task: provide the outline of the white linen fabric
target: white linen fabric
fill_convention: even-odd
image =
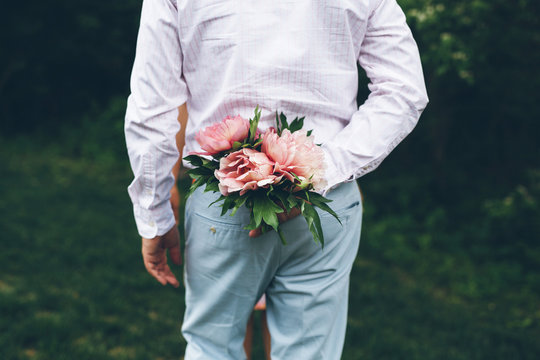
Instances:
[[[126,141],[131,164],[135,177],[128,190],[133,203],[136,222],[141,236],[149,238],[166,233],[175,223],[169,200],[169,192],[174,182],[171,170],[178,157],[174,134],[179,130],[177,107],[186,102],[189,115],[184,152],[201,151],[194,137],[197,131],[222,119],[227,115],[251,117],[256,106],[262,110],[260,127],[264,129],[274,125],[276,111],[283,112],[291,119],[297,116],[306,116],[304,129],[313,129],[316,143],[323,145],[327,167],[328,190],[343,182],[351,181],[375,169],[402,139],[413,129],[428,101],[417,46],[406,23],[405,15],[395,0],[243,0],[144,0],[125,122]],[[356,104],[358,85],[357,62],[364,69],[370,80],[370,97],[358,108]]]

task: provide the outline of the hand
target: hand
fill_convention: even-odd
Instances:
[[[290,212],[288,213],[284,212],[277,214],[278,219],[280,223],[283,223],[299,215],[301,212],[299,208],[292,208]],[[258,228],[250,231],[249,234],[250,237],[257,237],[261,235],[262,234],[261,229],[260,227]]]
[[[170,284],[175,287],[179,287],[179,283],[172,271],[167,263],[167,249],[169,250],[169,254],[173,263],[180,266],[182,262],[180,250],[179,234],[176,226],[173,226],[173,228],[163,235],[150,239],[142,238],[142,253],[144,264],[148,272],[154,277],[163,285]]]

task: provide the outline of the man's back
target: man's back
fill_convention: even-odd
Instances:
[[[268,295],[268,322],[272,338],[272,359],[339,359],[345,336],[349,276],[359,243],[362,215],[360,194],[353,180],[373,170],[414,127],[428,101],[418,51],[402,11],[394,0],[144,0],[125,126],[127,146],[135,177],[129,188],[139,233],[143,238],[143,257],[148,270],[161,283],[179,285],[167,265],[166,248],[170,250],[174,261],[179,262],[179,249],[174,217],[168,198],[174,179],[170,172],[178,157],[175,141],[178,107],[186,101],[190,117],[186,131],[185,152],[200,150],[193,137],[197,131],[229,115],[249,117],[256,105],[263,111],[260,125],[263,130],[272,125],[275,111],[282,111],[289,117],[306,116],[305,128],[310,129],[323,150],[326,164],[327,193],[343,223],[321,216],[326,241],[324,251],[315,245],[304,219],[292,219],[282,226],[295,240],[283,247],[276,232],[269,232],[256,239],[250,238],[239,220],[250,215],[247,208],[240,209],[234,217],[220,217],[220,209],[208,205],[219,195],[200,192],[194,193],[186,205],[186,310],[182,331],[188,343],[185,359],[244,359],[242,344],[247,320],[253,306],[264,292]],[[358,62],[370,79],[370,97],[360,108],[356,107]]]

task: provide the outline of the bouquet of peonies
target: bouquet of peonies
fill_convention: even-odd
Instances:
[[[205,185],[205,191],[221,192],[221,196],[212,204],[222,202],[222,216],[232,209],[231,216],[242,206],[246,205],[250,210],[250,224],[246,226],[247,231],[260,227],[263,233],[272,229],[278,233],[282,242],[286,243],[280,228],[277,214],[284,212],[288,213],[294,208],[299,208],[306,221],[315,241],[324,246],[324,238],[319,216],[315,209],[317,207],[331,214],[339,221],[338,215],[326,204],[330,201],[315,191],[324,189],[326,184],[324,178],[324,154],[318,145],[314,144],[310,131],[302,130],[304,118],[296,118],[289,124],[284,114],[276,115],[276,128],[270,128],[263,133],[257,128],[261,113],[257,106],[254,118],[248,120],[238,116],[225,118],[221,122],[203,129],[197,134],[196,139],[205,152],[193,153],[183,159],[195,167],[187,172],[193,180],[188,196],[199,187]]]

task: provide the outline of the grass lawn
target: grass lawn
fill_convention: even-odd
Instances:
[[[0,359],[181,359],[185,345],[180,329],[184,307],[182,288],[162,287],[146,273],[141,260],[139,242],[126,189],[131,177],[127,159],[121,155],[85,156],[52,144],[40,147],[28,139],[2,140],[0,147],[0,162],[3,166],[0,178],[0,232],[1,236],[0,269]],[[383,217],[374,204],[377,197],[375,176],[362,181],[366,201],[362,240],[351,281],[349,323],[343,359],[416,359],[420,360],[461,359],[540,359],[540,246],[531,246],[519,256],[504,256],[503,248],[480,252],[469,251],[459,242],[454,242],[448,226],[443,224],[440,233],[425,230],[419,222],[403,213],[390,212]],[[256,343],[254,359],[261,359],[261,345]],[[181,276],[181,268],[174,271]]]

